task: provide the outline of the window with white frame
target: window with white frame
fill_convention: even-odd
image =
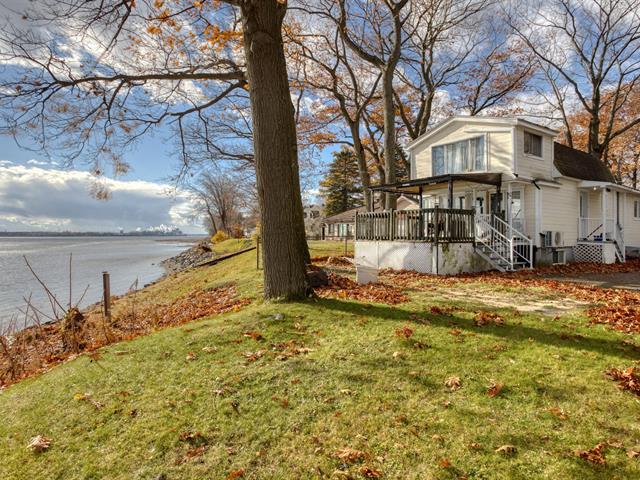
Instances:
[[[633,205],[634,205],[633,214],[634,219],[640,219],[640,200],[634,200]]]
[[[524,153],[527,154],[539,157],[542,157],[542,136],[525,131],[524,134]]]
[[[439,145],[432,147],[432,175],[435,176],[453,173],[460,173],[476,171],[486,171],[486,166],[485,143],[484,136],[480,136],[444,145]]]

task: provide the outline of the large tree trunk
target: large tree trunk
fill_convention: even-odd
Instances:
[[[291,101],[281,30],[287,6],[275,0],[246,0],[241,3],[244,27],[244,44],[253,121],[253,140],[263,246],[264,282],[264,294],[266,298],[296,299],[305,297],[307,289],[306,266],[309,256],[304,231],[303,209],[300,189],[296,131],[293,105]]]

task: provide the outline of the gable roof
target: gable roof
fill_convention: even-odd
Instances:
[[[459,122],[470,124],[486,123],[490,123],[507,127],[521,126],[539,131],[540,132],[554,137],[560,132],[558,131],[530,121],[525,118],[514,116],[505,116],[501,117],[493,116],[485,116],[479,115],[475,116],[463,115],[454,115],[436,124],[421,136],[408,143],[405,148],[410,151],[420,144],[452,123]]]
[[[356,213],[366,213],[366,206],[361,206],[335,214],[324,219],[323,223],[327,224],[344,223],[354,223]],[[412,204],[417,208],[419,203],[401,194],[397,199],[398,202],[406,201],[408,204],[408,206]],[[377,198],[374,206],[376,210],[382,207],[381,203]]]
[[[616,183],[615,179],[612,173],[606,165],[595,157],[587,153],[556,142],[554,142],[554,164],[556,168],[562,176],[570,177],[582,180]]]

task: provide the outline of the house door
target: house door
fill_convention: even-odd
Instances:
[[[579,234],[579,238],[585,239],[588,234],[589,222],[588,218],[589,216],[588,208],[589,202],[589,196],[588,192],[583,191],[580,192],[579,221],[579,227],[580,229]]]
[[[511,198],[509,204],[509,213],[511,220],[511,224],[514,229],[520,232],[524,232],[525,225],[524,224],[524,213],[523,190],[513,190],[511,194]]]
[[[505,218],[504,203],[504,197],[502,192],[499,197],[497,193],[490,193],[490,211],[495,214],[501,217],[501,218]],[[500,211],[498,211],[498,198],[500,199]]]

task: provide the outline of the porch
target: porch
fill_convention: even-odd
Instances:
[[[599,258],[605,263],[612,263],[617,259],[623,263],[626,258],[625,250],[626,250],[623,232],[623,224],[625,204],[622,193],[606,185],[600,185],[595,182],[583,182],[579,191],[580,198],[579,202],[578,239],[575,252],[578,261],[592,261]]]

